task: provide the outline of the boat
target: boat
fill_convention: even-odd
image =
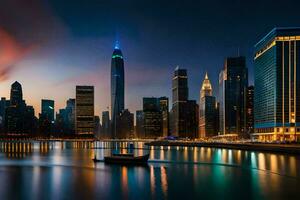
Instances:
[[[130,153],[126,154],[117,154],[115,153],[110,156],[105,156],[104,158],[104,162],[106,163],[123,164],[145,164],[147,163],[149,158],[149,154],[144,155],[140,156],[133,156],[135,155]]]

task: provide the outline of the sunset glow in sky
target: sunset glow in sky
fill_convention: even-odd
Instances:
[[[190,94],[191,99],[199,100],[199,90],[206,70],[213,85],[214,94],[217,95],[217,88],[218,74],[222,67],[226,56],[236,56],[239,48],[239,53],[246,56],[250,75],[250,84],[253,79],[252,59],[253,55],[253,45],[264,35],[276,26],[297,26],[300,21],[298,11],[300,2],[290,0],[278,5],[271,0],[258,4],[258,0],[243,2],[236,0],[231,0],[229,4],[222,0],[193,2],[185,1],[172,1],[172,4],[162,1],[153,1],[113,0],[105,2],[97,1],[53,0],[49,2],[45,0],[1,0],[0,5],[0,96],[9,98],[10,86],[16,79],[22,84],[24,97],[27,103],[34,106],[36,110],[36,116],[40,110],[40,104],[42,98],[55,100],[55,110],[64,107],[67,99],[75,97],[75,85],[95,85],[95,103],[96,115],[106,109],[110,104],[110,69],[111,55],[117,38],[120,42],[120,47],[123,53],[125,62],[125,106],[132,112],[142,107],[142,96],[169,96],[171,101],[171,81],[174,69],[177,65],[188,69]],[[268,8],[268,15],[263,11]]]

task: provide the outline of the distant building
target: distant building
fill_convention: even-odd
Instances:
[[[176,67],[172,81],[172,108],[170,114],[169,122],[170,126],[170,135],[171,135],[183,138],[195,138],[198,134],[199,112],[199,107],[195,100],[188,100],[188,83],[187,70]]]
[[[111,126],[111,124],[109,116],[109,111],[103,111],[102,114],[102,127],[101,136],[99,137],[103,138],[107,138],[111,139],[112,137],[110,130]]]
[[[58,135],[62,135],[67,134],[67,125],[66,118],[67,120],[66,113],[66,109],[59,109],[59,111],[60,112],[56,113],[55,122],[55,128],[54,133]]]
[[[120,127],[119,132],[117,135],[119,139],[129,138],[133,138],[134,136],[134,114],[132,113],[127,109],[126,109],[122,111],[120,115]]]
[[[41,102],[41,114],[46,118],[52,123],[54,123],[54,100],[42,99]]]
[[[94,120],[94,87],[92,86],[76,86],[76,90],[75,117],[75,124],[76,134],[93,134],[95,125]]]
[[[69,99],[68,99],[66,103],[65,114],[65,118],[64,120],[66,124],[66,134],[74,134],[75,132],[75,99],[71,98]]]
[[[254,86],[249,86],[247,92],[247,118],[247,123],[246,127],[248,136],[250,137],[250,134],[254,133]]]
[[[119,122],[119,117],[121,113],[124,109],[124,85],[125,87],[124,80],[125,79],[124,72],[124,62],[122,53],[118,46],[116,46],[113,52],[111,62],[111,127],[112,137],[115,138],[119,138],[118,133],[120,133],[118,128],[120,127]]]
[[[10,101],[8,100],[4,97],[2,97],[0,101],[0,133],[4,133],[5,131],[5,122],[6,110],[9,106],[10,105]]]
[[[162,117],[162,136],[167,137],[165,136],[169,136],[169,99],[166,97],[160,97],[159,99],[160,109]]]
[[[218,134],[217,125],[218,123],[216,115],[218,114],[217,111],[216,99],[213,95],[213,92],[211,84],[206,73],[205,78],[202,84],[201,91],[200,89],[199,112],[200,117],[199,120],[199,136],[197,137],[210,137],[215,136]]]
[[[220,134],[225,135],[236,135],[242,137],[246,137],[246,99],[248,83],[248,70],[246,67],[245,57],[230,57],[225,60],[224,70],[222,70],[219,76],[219,85],[220,119]]]
[[[161,137],[162,135],[162,112],[161,112],[159,99],[154,97],[147,97],[143,98],[143,110],[144,124],[143,122],[144,128],[145,138],[154,138]]]
[[[299,65],[300,61],[300,28],[275,28],[259,41],[255,46],[254,66],[255,70],[254,111],[254,126],[255,128],[253,136],[260,140],[267,141],[277,140],[281,141],[286,140],[299,140],[300,128],[300,94],[299,90],[300,86],[300,69]]]
[[[48,135],[48,136],[54,132],[55,131],[54,128],[54,100],[42,99],[41,102],[41,112],[39,115],[39,134],[42,135]]]
[[[138,138],[145,138],[144,123],[144,114],[143,110],[137,110],[136,113],[136,127],[135,136]]]
[[[26,106],[25,108],[24,117],[24,121],[23,132],[29,134],[33,135],[34,134],[37,132],[38,121],[36,117],[35,116],[35,112],[33,106]]]
[[[7,133],[11,134],[23,134],[24,132],[24,116],[26,108],[26,105],[24,100],[23,99],[22,87],[20,83],[16,81],[12,84],[11,88],[10,99],[10,104],[8,108],[6,110],[6,127]]]
[[[196,100],[188,100],[187,102],[185,114],[186,126],[186,135],[184,135],[188,138],[194,138],[198,137],[198,133],[199,117],[199,106],[196,102]]]
[[[186,104],[188,100],[188,83],[187,70],[185,69],[181,69],[178,67],[176,67],[172,81],[172,130],[171,134],[175,136],[183,137],[187,137],[188,135],[186,127]]]
[[[16,81],[12,84],[11,88],[10,99],[9,104],[7,100],[6,102],[5,117],[5,129],[8,134],[34,134],[36,131],[36,119],[34,114],[34,110],[32,106],[27,106],[25,102],[25,100],[23,100],[23,93],[21,84]],[[4,104],[4,100],[3,98],[3,102]]]
[[[56,113],[55,126],[55,128],[54,132],[57,134],[63,135],[67,136],[66,135],[74,134],[75,132],[75,99],[68,99],[66,102],[66,107],[62,109],[61,110],[60,108],[58,113]]]
[[[100,118],[99,116],[94,116],[94,134],[98,139],[100,136],[100,131],[101,127]]]

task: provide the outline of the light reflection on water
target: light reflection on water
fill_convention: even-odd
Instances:
[[[201,197],[212,198],[265,198],[296,197],[300,178],[300,161],[298,156],[236,150],[198,147],[155,147],[147,148],[140,142],[133,145],[137,148],[131,151],[136,155],[150,154],[150,160],[148,166],[129,166],[107,165],[102,162],[94,164],[91,159],[95,156],[100,159],[116,151],[124,153],[129,152],[127,142],[44,142],[0,142],[0,177],[4,180],[0,182],[0,199],[15,198],[59,199],[64,198],[78,199],[88,198],[92,199],[99,198],[133,199],[166,198],[197,198]]]

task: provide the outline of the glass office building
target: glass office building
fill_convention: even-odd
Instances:
[[[300,93],[298,88],[300,88],[300,70],[299,66],[300,52],[300,28],[275,28],[259,41],[255,46],[255,54],[254,58],[255,72],[254,110],[254,126],[255,130],[253,136],[261,140],[296,140],[299,133],[300,135]]]
[[[225,59],[224,69],[220,72],[219,77],[219,98],[220,106],[219,119],[220,135],[232,137],[231,136],[247,137],[246,132],[246,97],[248,85],[248,70],[246,64],[245,57],[241,56],[239,57],[229,57]]]

